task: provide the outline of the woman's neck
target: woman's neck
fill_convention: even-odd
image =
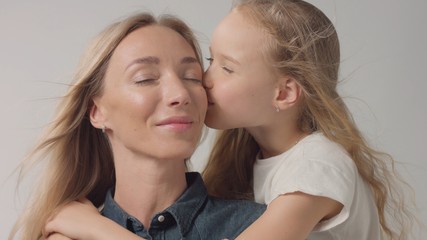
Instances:
[[[185,176],[185,166],[184,159],[180,160],[152,160],[131,158],[115,158],[116,178],[116,182],[114,199],[127,213],[137,218],[147,229],[150,225],[151,219],[154,215],[170,206],[180,197],[187,187]]]

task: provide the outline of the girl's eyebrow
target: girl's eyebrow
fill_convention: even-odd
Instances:
[[[228,55],[224,54],[218,54],[225,59],[230,61],[231,62],[236,64],[237,65],[241,65],[239,61],[232,57]],[[209,47],[209,51],[212,56],[212,50],[210,45]]]
[[[238,61],[234,58],[228,55],[222,54],[220,55],[225,59],[230,61],[231,62],[237,64],[235,65],[240,65],[240,62]]]

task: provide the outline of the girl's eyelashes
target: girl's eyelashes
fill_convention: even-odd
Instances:
[[[228,73],[232,73],[235,72],[231,69],[225,66],[221,66],[222,69]]]
[[[224,65],[222,65],[221,68],[228,73],[233,73],[234,71],[228,67]],[[211,65],[214,60],[214,58],[210,57],[206,57],[206,60],[209,61],[209,65],[210,63]]]
[[[211,57],[206,57],[206,60],[209,61],[210,65],[212,63],[214,59]]]

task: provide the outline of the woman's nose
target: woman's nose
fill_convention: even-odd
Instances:
[[[188,105],[191,101],[189,90],[183,81],[177,77],[174,77],[174,79],[170,81],[168,81],[167,86],[165,91],[167,102],[169,106],[181,106]]]

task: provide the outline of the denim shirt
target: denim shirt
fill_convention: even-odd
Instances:
[[[112,189],[107,193],[102,214],[141,237],[148,239],[171,240],[179,239],[186,240],[211,240],[234,239],[263,213],[265,209],[265,205],[261,205],[251,201],[237,200],[227,200],[215,198],[208,195],[202,179],[199,173],[193,172],[186,173],[187,189],[174,204],[163,211],[154,215],[151,220],[150,228],[146,229],[139,220],[125,212],[114,200],[112,196]]]

